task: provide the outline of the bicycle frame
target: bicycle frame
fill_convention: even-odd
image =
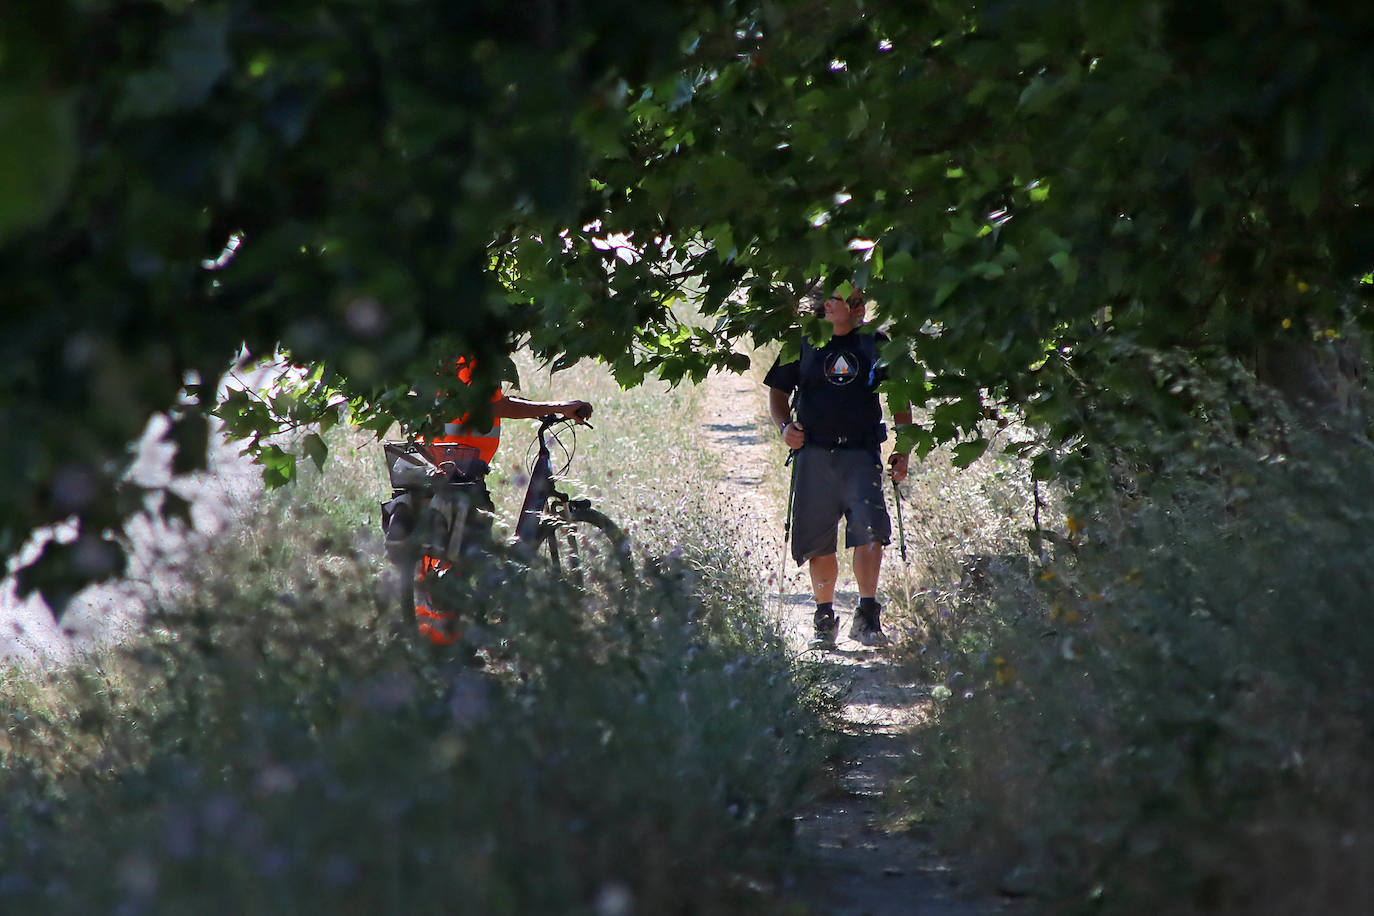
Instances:
[[[614,522],[592,507],[589,499],[574,499],[557,488],[549,433],[564,419],[552,414],[538,418],[537,451],[519,515],[513,543],[507,544],[521,560],[534,566],[541,557],[554,575],[578,589],[584,601],[622,601],[635,574],[624,534]],[[424,508],[416,513],[415,526],[395,545],[406,550],[399,563],[407,577],[402,602],[406,615],[415,614],[422,634],[438,645],[449,645],[463,637],[456,621],[467,600],[444,583],[460,559],[456,554],[484,550],[464,529],[471,523],[469,502],[459,499],[455,489],[475,482],[458,480],[457,464],[441,475],[432,463],[423,471],[416,486],[398,488],[424,499]],[[490,522],[482,527],[490,538]],[[462,582],[462,571],[452,581]]]
[[[555,487],[550,448],[547,441],[548,431],[564,419],[550,413],[540,418],[540,426],[537,434],[538,450],[531,472],[530,479],[516,524],[516,539],[518,543],[533,547],[537,541],[546,505],[551,497],[567,502],[570,498]]]

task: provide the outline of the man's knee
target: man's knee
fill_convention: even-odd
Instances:
[[[827,553],[807,558],[807,564],[808,570],[814,578],[818,575],[836,577],[838,573],[838,559],[836,553]]]

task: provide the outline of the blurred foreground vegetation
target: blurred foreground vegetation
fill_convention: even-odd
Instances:
[[[590,480],[614,480],[622,518],[639,533],[636,557],[654,559],[642,585],[618,607],[591,620],[563,588],[502,560],[483,568],[487,624],[473,653],[432,652],[402,619],[371,516],[382,482],[380,456],[338,434],[325,472],[266,498],[238,538],[224,538],[185,569],[188,586],[155,609],[150,633],[66,669],[7,671],[0,703],[8,727],[0,745],[0,911],[36,913],[548,913],[769,912],[787,858],[793,813],[814,788],[824,742],[814,695],[760,615],[758,587],[738,543],[713,536],[728,521],[710,517],[707,497],[678,512],[687,491],[702,492],[706,461],[686,443],[665,446],[664,426],[691,408],[690,393],[620,396],[592,374],[558,377],[598,403],[597,430],[578,466]],[[497,488],[498,507],[509,510],[519,479],[520,424],[512,424]],[[636,436],[657,443],[658,473],[631,444]]]

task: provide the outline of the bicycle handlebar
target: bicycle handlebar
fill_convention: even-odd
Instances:
[[[569,417],[551,413],[539,417],[541,434],[561,422],[571,422]],[[583,408],[578,410],[575,415],[581,420],[581,424],[590,429],[595,429],[588,419],[591,414],[591,406],[587,405]]]

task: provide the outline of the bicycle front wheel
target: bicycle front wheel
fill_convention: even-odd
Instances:
[[[602,513],[585,505],[575,502],[554,510],[540,526],[536,553],[546,561],[553,575],[577,589],[590,602],[601,607],[611,607],[624,602],[634,584],[633,566],[627,538],[618,526]]]

